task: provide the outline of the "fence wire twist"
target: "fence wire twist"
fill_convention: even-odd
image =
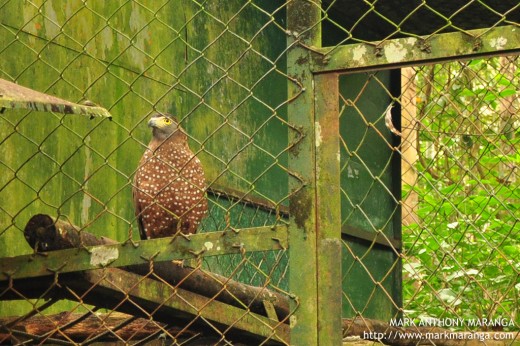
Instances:
[[[432,52],[431,39],[446,33],[461,33],[472,38],[478,51],[480,39],[500,26],[519,27],[520,5],[515,1],[474,0],[445,2],[430,0],[416,0],[404,7],[378,1],[335,0],[309,3],[320,9],[321,19],[301,32],[287,31],[286,16],[290,2],[228,1],[88,1],[76,2],[7,0],[0,3],[0,77],[77,103],[92,100],[112,112],[112,120],[8,109],[0,115],[0,244],[2,258],[26,255],[27,262],[2,268],[0,342],[19,344],[89,344],[100,342],[143,344],[162,338],[175,345],[210,344],[289,344],[289,318],[302,308],[288,286],[290,264],[285,237],[289,218],[289,203],[307,183],[288,163],[300,140],[308,135],[288,120],[287,105],[306,92],[298,77],[287,75],[288,51],[298,46],[327,57],[346,45],[364,43],[376,48],[370,52],[376,59],[393,39],[416,37],[420,43],[410,49]],[[341,202],[343,317],[388,320],[396,317],[478,320],[500,316],[513,325],[460,326],[460,330],[483,329],[517,331],[520,267],[519,176],[518,58],[514,56],[385,71],[351,74],[340,77]],[[170,242],[140,242],[131,201],[133,177],[151,135],[145,124],[154,111],[174,113],[187,133],[190,147],[203,164],[207,180],[209,211],[198,232],[209,236],[195,250],[189,237],[178,236]],[[74,235],[90,233],[109,238],[91,243],[82,237],[66,258],[45,257],[25,244],[27,221],[36,214],[47,214],[63,222],[57,232]],[[96,251],[89,245],[113,245],[110,238],[122,244],[114,247],[128,266],[110,267],[114,254],[103,252],[97,258],[102,268],[93,270],[85,260],[70,260]],[[305,46],[299,38],[321,25],[323,48]],[[209,233],[221,231],[222,243]],[[142,252],[139,258],[131,256],[134,248]],[[496,50],[507,43],[496,41]],[[292,180],[298,187],[289,191]]]
[[[516,331],[518,323],[518,297],[520,269],[518,259],[520,229],[518,211],[519,146],[518,89],[518,56],[512,56],[403,69],[396,81],[401,80],[399,95],[388,86],[389,73],[383,71],[343,77],[353,90],[343,93],[341,120],[345,127],[355,128],[354,134],[345,132],[342,138],[342,173],[344,252],[344,311],[367,318],[381,316],[378,305],[388,305],[387,318],[397,320],[401,312],[400,294],[395,287],[396,268],[402,260],[404,318],[413,321],[447,322],[448,326],[460,330]],[[360,276],[372,284],[360,291],[345,284]],[[374,95],[380,95],[378,100],[386,111],[374,114],[371,109]],[[402,215],[402,238],[395,233],[395,214]],[[391,201],[389,208],[375,208],[383,199]],[[391,176],[396,164],[402,168],[401,177]],[[381,251],[388,249],[394,260],[384,260]],[[396,118],[391,111],[398,107],[400,116]],[[361,248],[352,238],[368,244]],[[380,261],[375,271],[373,264],[375,259]],[[378,155],[386,160],[372,158]]]

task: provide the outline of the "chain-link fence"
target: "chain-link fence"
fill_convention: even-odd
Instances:
[[[518,326],[519,252],[519,234],[518,136],[520,123],[518,116],[518,56],[512,56],[403,69],[400,74],[382,71],[345,76],[345,81],[351,88],[341,96],[341,121],[346,129],[357,129],[342,134],[342,199],[344,243],[344,311],[351,315],[399,320],[402,315],[411,321],[444,324],[457,330],[516,331]],[[364,276],[368,286],[357,287],[347,283]],[[402,236],[396,232],[395,215],[402,217]],[[400,88],[398,94],[387,82],[392,79]],[[374,103],[380,103],[384,112],[373,112]],[[402,273],[402,301],[398,288]],[[402,175],[395,177],[395,170],[400,168]]]
[[[397,326],[401,332],[425,319],[453,331],[505,331],[509,340],[518,337],[520,281],[519,103],[516,97],[519,87],[518,57],[485,58],[431,65],[424,62],[519,50],[520,5],[515,1],[415,1],[406,6],[380,1],[141,1],[0,1],[0,78],[74,102],[73,107],[105,107],[113,117],[98,117],[37,111],[40,104],[30,98],[15,99],[10,84],[1,84],[0,144],[0,344],[91,344],[95,343],[200,345],[329,344],[351,335],[396,344],[420,338],[386,335]],[[139,162],[153,135],[147,121],[157,112],[174,114],[187,137],[188,146],[203,168],[208,209],[196,234],[179,233],[180,222],[170,229],[170,238],[139,239],[147,208],[136,213],[134,205],[143,189],[133,177],[146,165]],[[187,187],[197,185],[180,174],[187,192],[168,195],[163,188],[153,198],[189,200]],[[162,171],[153,173],[150,184],[162,185]],[[430,337],[432,343],[449,339]]]
[[[413,0],[405,6],[396,6],[396,4],[377,1],[366,1],[354,2],[342,0],[323,1],[323,9],[325,15],[324,25],[329,26],[337,33],[335,41],[325,45],[360,43],[378,44],[384,41],[397,38],[412,37],[426,41],[435,35],[452,32],[463,32],[471,36],[478,37],[496,27],[506,25],[518,25],[519,7],[516,1],[471,0],[469,1],[459,0],[447,2],[439,1]],[[471,29],[486,29],[476,35],[470,33]]]
[[[79,276],[69,272],[77,270],[70,262],[82,263],[75,254],[47,259],[46,267],[56,270],[53,279],[36,270],[27,276],[42,283],[41,287],[11,281],[5,288],[3,298],[2,312],[7,317],[23,317],[3,323],[9,340],[22,343],[124,341],[152,340],[160,334],[172,343],[185,344],[191,339],[212,338],[213,342],[229,343],[239,331],[256,342],[286,340],[288,311],[286,238],[283,234],[287,220],[287,161],[286,84],[284,55],[285,46],[276,7],[236,3],[158,2],[32,2],[5,1],[0,5],[2,13],[1,70],[2,78],[77,102],[91,100],[111,111],[111,121],[48,113],[8,110],[1,117],[1,220],[3,256],[31,255],[32,251],[23,238],[27,223],[35,214],[47,214],[66,223],[57,228],[75,225],[81,230],[124,243],[118,255],[134,257],[128,264],[147,263],[138,271],[91,271]],[[174,113],[188,135],[191,150],[201,160],[205,171],[209,211],[198,233],[215,232],[196,245],[182,236],[170,245],[135,245],[139,238],[132,203],[133,177],[152,134],[145,124],[154,111]],[[20,263],[6,269],[8,278],[24,277]],[[281,307],[269,301],[267,294],[284,298]],[[175,258],[187,260],[179,269],[167,263]],[[82,238],[79,247],[98,244]],[[187,275],[168,277],[171,271]],[[253,305],[270,304],[269,316],[265,307]],[[253,290],[245,298],[242,290]],[[33,331],[34,324],[45,326]],[[252,233],[239,233],[252,228]]]
[[[410,148],[416,148],[416,156],[402,157],[415,165],[417,173],[404,182],[404,214],[408,261],[405,268],[409,276],[410,287],[405,293],[415,314],[420,310],[414,304],[423,305],[426,301],[438,300],[440,306],[422,311],[431,316],[454,316],[465,319],[483,319],[492,320],[498,316],[518,322],[519,256],[519,168],[518,164],[519,144],[519,105],[516,96],[519,88],[518,69],[518,56],[447,64],[418,69],[416,121],[410,119],[408,132],[414,125],[418,131]],[[425,284],[422,278],[434,275],[438,279]],[[499,324],[488,327],[494,331],[505,327]]]

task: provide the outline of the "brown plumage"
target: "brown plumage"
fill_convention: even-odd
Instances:
[[[153,137],[140,162],[134,178],[133,191],[135,210],[141,237],[143,239],[173,236],[178,232],[187,233],[195,233],[201,221],[207,211],[207,201],[205,195],[205,178],[201,163],[189,148],[186,134],[173,117],[168,114],[154,114],[147,124],[152,128]]]

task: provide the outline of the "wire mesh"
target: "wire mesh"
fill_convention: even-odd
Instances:
[[[260,343],[286,343],[287,316],[256,308],[235,293],[232,287],[258,289],[251,295],[264,302],[263,295],[273,291],[286,299],[288,260],[284,246],[257,252],[247,244],[232,242],[249,228],[264,229],[270,238],[256,240],[256,249],[284,236],[275,230],[287,223],[288,176],[287,159],[289,126],[286,113],[288,77],[285,73],[285,34],[281,25],[285,12],[273,4],[257,4],[253,2],[206,3],[169,1],[63,2],[49,0],[32,2],[2,1],[0,33],[0,77],[75,102],[90,100],[108,109],[114,117],[110,120],[7,109],[0,118],[0,239],[3,257],[29,255],[34,251],[25,245],[24,232],[28,220],[36,214],[46,214],[79,228],[80,234],[88,232],[135,247],[139,238],[132,203],[132,178],[151,135],[145,124],[154,111],[174,113],[187,134],[190,148],[202,162],[206,177],[209,211],[198,233],[221,231],[223,243],[206,242],[201,250],[192,251],[179,270],[189,269],[182,278],[171,279],[160,269],[173,259],[158,261],[150,253],[138,274],[117,268],[93,270],[80,274],[70,271],[71,263],[51,268],[55,275],[38,275],[38,286],[14,280],[20,267],[2,268],[10,282],[2,293],[2,342],[25,343],[83,343],[106,342],[143,343],[160,337],[173,344],[200,342],[230,344],[242,338]],[[184,287],[202,277],[206,286],[215,285],[215,289],[205,295],[195,294]],[[211,249],[231,253],[219,256],[202,256]],[[83,239],[79,247],[94,245]],[[218,300],[225,295],[229,298],[226,304]],[[65,298],[47,301],[50,296]]]
[[[493,28],[506,25],[518,26],[520,22],[520,5],[515,1],[473,0],[467,1],[459,0],[450,2],[431,0],[415,0],[410,2],[405,6],[399,6],[391,2],[371,1],[328,0],[323,2],[324,25],[336,34],[324,39],[328,41],[323,46],[332,46],[356,43],[369,43],[375,45],[380,45],[389,40],[397,38],[410,37],[427,41],[436,35],[444,33],[462,32],[472,37],[478,38]],[[470,30],[485,29],[477,33]]]
[[[292,2],[237,1],[24,1],[0,1],[0,77],[75,102],[94,102],[110,110],[113,120],[5,108],[0,115],[0,255],[3,262],[0,298],[0,343],[27,344],[91,344],[99,342],[141,344],[158,341],[176,345],[215,344],[290,344],[289,333],[303,307],[290,290],[288,277],[302,268],[291,268],[288,247],[289,203],[308,183],[290,168],[290,156],[298,155],[298,142],[319,132],[306,133],[289,121],[287,106],[306,91],[300,79],[310,77],[288,75],[289,50],[302,47],[325,56],[346,45],[367,42],[376,58],[382,54],[380,47],[398,38],[415,38],[420,42],[409,49],[431,52],[430,40],[444,33],[461,33],[473,39],[477,53],[479,39],[499,27],[519,27],[520,7],[517,1],[472,0],[456,1],[416,0],[403,7],[391,2],[338,0],[305,3],[321,12],[321,19],[300,31],[289,31],[285,19]],[[340,77],[340,139],[342,238],[342,316],[389,321],[397,318],[478,321],[500,317],[500,323],[460,327],[465,329],[518,331],[519,262],[518,111],[518,58],[514,56],[394,70],[348,74]],[[196,238],[175,234],[174,239],[139,241],[138,223],[132,205],[133,177],[151,136],[146,122],[155,111],[174,113],[186,132],[191,150],[203,162],[209,209]],[[72,249],[61,249],[60,255],[35,251],[26,232],[30,218],[36,214],[51,215],[57,234],[70,236]],[[323,48],[304,46],[301,38],[320,25]],[[501,50],[507,42],[495,39],[494,48]],[[313,62],[296,61],[303,69]],[[103,239],[84,238],[89,232]],[[126,264],[112,266],[116,259]]]
[[[518,209],[518,136],[520,123],[518,117],[518,56],[508,56],[402,69],[398,74],[382,71],[345,76],[343,81],[348,85],[341,97],[343,126],[354,130],[342,134],[342,151],[343,271],[344,287],[343,296],[344,314],[352,317],[379,318],[397,323],[401,328],[422,325],[468,331],[512,331],[510,338],[517,334],[519,274],[518,252],[520,235]],[[402,237],[395,232],[395,215],[402,221]],[[354,278],[364,277],[368,285],[352,285]],[[402,272],[402,303],[400,293],[395,288]],[[396,166],[400,167],[401,175],[394,175]]]
[[[518,136],[519,130],[518,101],[515,96],[518,91],[518,56],[455,63],[421,68],[416,72],[423,76],[417,79],[417,121],[406,122],[416,129],[417,135],[410,147],[417,149],[417,155],[406,159],[420,168],[415,177],[405,183],[403,192],[404,200],[405,235],[409,235],[406,268],[411,284],[405,292],[410,302],[410,313],[418,314],[414,306],[422,301],[437,301],[438,305],[421,313],[431,316],[454,316],[468,320],[489,320],[501,316],[518,324],[518,293],[519,271],[517,252],[519,244],[518,211]],[[436,279],[417,285],[425,277],[434,275]],[[489,329],[501,330],[504,325],[492,325]]]

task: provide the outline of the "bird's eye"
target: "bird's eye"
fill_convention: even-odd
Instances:
[[[172,123],[171,119],[167,118],[164,118],[164,122],[166,125],[170,125]]]

